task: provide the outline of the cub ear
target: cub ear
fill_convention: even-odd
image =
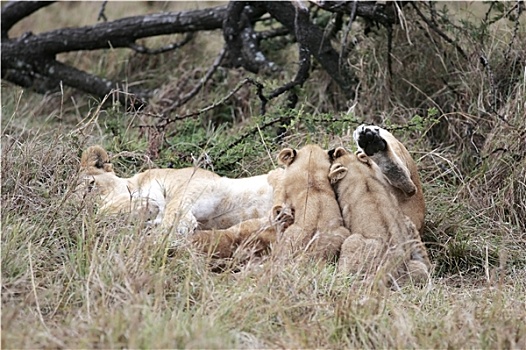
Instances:
[[[348,171],[348,168],[344,167],[342,164],[338,163],[334,163],[330,168],[330,170],[328,176],[329,179],[331,184],[334,184],[345,177]]]
[[[346,154],[348,154],[348,152],[345,148],[341,147],[337,147],[336,149],[329,150],[328,153],[329,157],[331,160],[332,161]]]
[[[370,165],[371,160],[370,159],[368,155],[364,152],[360,150],[355,152],[356,156],[359,161]]]
[[[297,151],[293,149],[289,148],[285,148],[279,153],[278,158],[278,162],[281,164],[288,166],[293,162],[297,154]]]
[[[81,157],[81,168],[85,169],[90,168],[94,168],[103,170],[105,172],[112,172],[113,170],[108,153],[101,147],[97,145],[98,146],[92,146],[87,148],[83,153]]]

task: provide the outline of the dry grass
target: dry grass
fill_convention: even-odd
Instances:
[[[420,167],[428,209],[425,236],[435,269],[432,285],[422,288],[408,286],[397,292],[365,287],[349,276],[337,275],[333,266],[294,261],[276,263],[269,259],[237,271],[211,272],[210,261],[185,245],[172,252],[164,238],[128,218],[96,216],[96,203],[89,197],[80,201],[73,196],[80,154],[89,144],[101,143],[113,152],[118,173],[127,175],[149,166],[165,166],[177,157],[219,154],[218,150],[250,126],[259,107],[252,88],[242,89],[232,101],[197,121],[172,126],[178,132],[155,161],[147,158],[150,139],[135,126],[152,121],[143,115],[126,113],[111,104],[99,109],[100,102],[73,91],[43,97],[2,83],[1,215],[2,320],[2,348],[425,348],[526,348],[526,100],[525,68],[511,62],[525,56],[523,27],[507,62],[503,58],[511,28],[503,24],[489,38],[485,47],[503,99],[496,114],[487,110],[491,96],[486,71],[480,65],[471,41],[461,43],[475,55],[467,62],[458,59],[442,60],[442,52],[452,55],[455,50],[446,45],[432,46],[418,27],[395,33],[394,81],[389,86],[385,69],[385,45],[363,37],[350,61],[363,86],[353,115],[385,125],[406,123],[417,113],[424,117],[423,125],[394,132],[411,150]],[[123,72],[159,88],[155,108],[182,92],[190,90],[213,60],[217,47],[209,44],[209,37],[199,36],[198,41],[185,50],[150,60],[123,52],[100,52],[63,57],[84,67],[118,76]],[[349,133],[327,131],[330,125],[315,122],[319,112],[329,111],[342,118],[350,102],[341,100],[325,74],[315,71],[300,99],[300,116],[284,141],[288,146],[317,141],[325,147],[350,143]],[[271,159],[280,146],[263,131],[211,163],[223,174],[256,174],[273,166]],[[221,98],[240,81],[244,72],[222,70],[220,82],[206,86],[201,94],[183,109],[193,111]],[[43,23],[25,22],[15,29],[21,32],[38,27],[45,30],[79,20],[51,10],[54,5],[38,14]],[[135,7],[119,3],[108,3],[109,18],[148,10],[142,2]],[[98,3],[66,4],[85,9],[66,13],[93,13],[91,24],[98,13]],[[267,80],[270,87],[286,81],[295,73],[292,64],[280,77]],[[237,154],[251,155],[228,167],[222,161]],[[433,124],[427,111],[435,106],[439,123]],[[155,3],[156,11],[163,6],[175,7],[189,4]],[[269,115],[280,113],[279,106],[272,106]],[[351,121],[343,129],[354,129]]]

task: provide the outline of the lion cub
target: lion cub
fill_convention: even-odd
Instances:
[[[281,177],[282,187],[275,194],[274,203],[285,208],[291,207],[294,211],[294,223],[281,234],[275,247],[278,255],[306,251],[311,252],[315,257],[329,259],[337,257],[343,242],[351,233],[343,226],[343,222],[339,207],[328,177],[328,172],[331,164],[328,152],[316,145],[308,145],[297,151],[290,148],[283,149],[278,156],[278,162],[286,167]],[[273,212],[279,212],[275,206]]]
[[[422,233],[424,224],[425,208],[425,202],[421,184],[416,165],[410,154],[403,144],[399,141],[389,132],[382,128],[375,126],[360,125],[354,132],[353,136],[358,148],[370,157],[379,167],[391,186],[391,190],[397,198],[400,207],[404,214],[408,216],[414,224],[419,232]]]
[[[342,245],[338,269],[345,273],[362,273],[369,277],[375,276],[377,271],[384,271],[388,284],[399,285],[410,279],[417,283],[425,283],[428,279],[431,265],[426,250],[421,241],[419,233],[413,223],[403,212],[389,182],[378,165],[364,153],[360,151],[353,155],[340,146],[331,153],[333,160],[329,175],[330,180],[333,184],[343,216],[345,226],[350,230],[351,234]]]

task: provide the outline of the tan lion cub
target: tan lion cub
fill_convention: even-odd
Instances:
[[[398,200],[399,205],[404,213],[409,217],[416,227],[419,232],[422,233],[424,223],[425,209],[424,197],[421,184],[415,163],[405,146],[386,130],[376,126],[361,125],[354,132],[353,137],[360,150],[369,156],[379,167],[391,186],[391,190]]]
[[[351,234],[342,245],[338,269],[344,273],[362,273],[369,277],[374,277],[379,270],[383,271],[388,278],[387,282],[395,285],[403,283],[409,278],[416,283],[422,283],[428,280],[431,265],[415,225],[403,212],[389,182],[378,165],[374,162],[364,153],[358,150],[357,154],[352,154],[340,147],[332,151],[333,163],[329,175],[334,187],[342,213],[345,226],[350,230]]]
[[[269,179],[276,177],[284,170],[280,169],[272,171],[268,174],[246,178],[232,179],[220,176],[212,172],[195,167],[180,169],[149,169],[130,178],[119,178],[114,172],[107,152],[99,146],[91,146],[83,154],[81,160],[81,174],[85,181],[80,187],[94,190],[100,197],[102,204],[100,210],[109,213],[130,213],[134,215],[142,215],[167,229],[175,228],[181,234],[192,233],[196,228],[205,229],[225,229],[248,219],[267,217],[272,207],[273,189]]]
[[[316,145],[308,145],[297,151],[290,148],[283,149],[278,156],[279,163],[285,166],[285,170],[281,176],[282,188],[275,194],[274,201],[278,206],[291,207],[294,211],[294,223],[284,231],[276,245],[279,254],[284,250],[285,255],[299,251],[311,251],[315,257],[330,259],[337,257],[342,243],[351,233],[343,226],[343,222],[335,195],[328,178],[328,174],[331,163],[328,152]]]

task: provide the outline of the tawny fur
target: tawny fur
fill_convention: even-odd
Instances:
[[[368,155],[378,166],[389,182],[392,186],[392,190],[398,200],[399,205],[402,210],[411,220],[421,234],[424,226],[425,206],[423,191],[416,164],[404,145],[385,129],[374,126],[361,125],[355,131],[353,135],[359,150],[366,152],[359,144],[363,142],[366,131],[376,134],[386,142],[386,149],[377,151]]]
[[[81,160],[81,173],[84,181],[79,188],[80,191],[91,188],[101,199],[101,212],[114,213],[131,213],[135,215],[140,212],[144,212],[164,229],[174,229],[183,234],[190,233],[197,229],[224,229],[250,219],[267,217],[272,207],[273,189],[268,180],[268,174],[240,179],[225,178],[209,171],[195,167],[179,169],[151,169],[127,178],[118,177],[111,166],[107,152],[99,146],[92,146],[85,151]],[[279,176],[280,169],[269,172],[270,176]]]
[[[242,222],[227,229],[217,230],[197,230],[191,237],[191,241],[203,252],[217,258],[230,258],[240,250],[244,250],[248,256],[253,255],[260,255],[269,251],[272,244],[276,241],[278,233],[283,231],[288,227],[293,224],[294,219],[291,212],[276,206],[272,209],[278,212],[274,212],[268,217],[252,219]]]
[[[275,195],[274,202],[285,207],[290,207],[294,209],[294,224],[287,228],[276,245],[279,250],[287,256],[291,253],[306,251],[310,252],[314,257],[328,259],[337,257],[342,243],[351,233],[343,226],[343,222],[335,195],[328,178],[328,173],[330,166],[330,161],[328,153],[316,145],[307,145],[298,151],[288,148],[281,151],[277,160],[286,167],[281,179],[283,186]]]
[[[431,265],[425,248],[421,241],[419,233],[412,221],[404,214],[397,198],[393,193],[392,187],[377,164],[370,159],[365,153],[358,151],[356,155],[348,152],[340,146],[333,153],[333,163],[329,175],[334,187],[342,213],[345,226],[350,230],[351,234],[342,245],[338,269],[343,273],[358,273],[374,279],[379,271],[381,276],[386,276],[386,283],[393,283],[404,284],[409,278],[416,283],[423,283],[428,280]]]

